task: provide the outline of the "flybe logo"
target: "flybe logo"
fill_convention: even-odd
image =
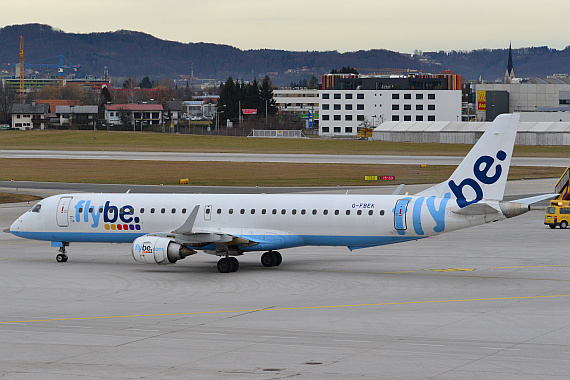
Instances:
[[[452,180],[449,181],[448,185],[457,199],[457,203],[460,208],[463,208],[469,205],[477,202],[483,199],[484,195],[480,184],[472,178],[464,178],[458,185]],[[489,173],[495,162],[495,158],[485,155],[478,158],[475,163],[473,169],[473,173],[476,179],[482,183],[488,185],[496,183],[502,175],[502,167],[499,163],[495,167],[494,173],[490,176]],[[474,200],[467,201],[464,192],[465,187],[470,187],[475,194]],[[496,158],[500,161],[504,161],[508,155],[504,151],[500,150],[496,153]]]
[[[106,230],[137,231],[141,229],[139,217],[134,215],[135,211],[134,207],[130,205],[117,206],[111,205],[111,201],[106,201],[104,205],[96,206],[91,204],[91,200],[80,200],[74,205],[75,213],[75,222],[91,223],[91,228],[96,228],[103,223]]]

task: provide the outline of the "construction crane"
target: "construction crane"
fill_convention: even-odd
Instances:
[[[61,80],[63,77],[64,69],[72,69],[75,71],[82,66],[79,64],[73,64],[63,56],[59,54],[59,56],[52,57],[37,61],[25,64],[25,67],[32,68],[48,68],[46,69],[57,68],[58,70],[58,76]],[[48,61],[58,59],[58,63],[43,63]]]
[[[24,78],[25,74],[24,65],[24,38],[21,34],[20,39],[19,61],[20,67],[19,65],[20,73],[20,87],[19,85],[20,101],[22,103],[24,103],[25,99]]]

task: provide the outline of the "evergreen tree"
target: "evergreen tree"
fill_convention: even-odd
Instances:
[[[151,82],[148,76],[145,76],[139,84],[139,86],[142,90],[142,88],[146,88],[148,89],[153,87]]]
[[[314,76],[313,75],[308,84],[308,89],[317,89],[318,87],[318,79]]]
[[[260,93],[263,110],[267,105],[267,113],[273,117],[277,112],[277,107],[274,99],[273,98],[273,86],[269,77],[266,75],[262,82]]]
[[[100,99],[101,104],[105,104],[112,103],[112,97],[108,88],[106,86],[102,88],[100,96],[101,101]]]
[[[225,120],[229,119],[233,121],[238,121],[238,111],[239,106],[238,91],[232,77],[228,77],[227,81],[223,84],[218,101],[218,109],[220,113],[219,115],[220,121],[221,126]]]

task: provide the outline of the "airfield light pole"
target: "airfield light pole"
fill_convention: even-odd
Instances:
[[[215,122],[216,129],[215,127],[216,131],[217,131],[219,127],[219,114],[222,112],[218,110],[221,108],[227,107],[224,105],[220,105],[222,106],[216,106],[215,112],[216,114],[216,124]]]

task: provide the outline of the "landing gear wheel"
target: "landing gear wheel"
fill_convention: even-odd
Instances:
[[[568,222],[564,221],[563,220],[560,224],[560,228],[562,229],[566,229],[568,226]]]
[[[229,257],[229,261],[230,260],[232,265],[232,269],[231,272],[236,272],[239,268],[240,265],[238,259],[234,257]]]
[[[276,256],[273,251],[269,251],[264,253],[261,257],[261,262],[264,267],[271,267],[276,265],[277,260]]]
[[[282,262],[282,255],[277,251],[273,251],[273,253],[276,259],[274,266],[279,266]]]
[[[217,264],[217,268],[220,273],[227,273],[231,272],[233,268],[232,261],[228,258],[221,258],[218,262]]]
[[[557,226],[554,224],[549,224],[549,226],[552,230],[553,229]]]
[[[67,262],[68,258],[68,257],[65,253],[61,253],[56,255],[56,261],[59,262]]]

